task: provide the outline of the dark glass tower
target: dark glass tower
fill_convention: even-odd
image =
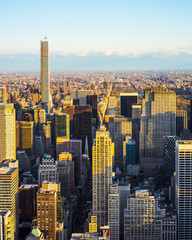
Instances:
[[[132,104],[137,104],[138,100],[138,93],[120,93],[120,114],[126,117],[131,118],[132,116]]]

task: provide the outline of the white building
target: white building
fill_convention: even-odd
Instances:
[[[42,159],[42,162],[39,167],[38,172],[38,184],[41,188],[43,181],[56,182],[57,184],[59,176],[58,178],[57,166],[57,162],[54,161],[54,158],[50,158],[52,157],[49,154],[47,157]]]
[[[119,200],[118,185],[112,185],[110,188],[108,198],[108,221],[110,229],[110,239],[113,240],[119,240],[119,221],[120,223],[119,214]]]
[[[178,217],[178,238],[179,240],[183,240],[192,239],[192,141],[178,140],[176,143],[176,189],[175,200]]]

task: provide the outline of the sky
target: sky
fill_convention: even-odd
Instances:
[[[65,0],[35,0],[31,1],[23,0],[0,0],[0,71],[40,71],[40,40],[43,40],[45,34],[48,38],[50,47],[50,63],[52,71],[110,70],[159,70],[168,69],[173,70],[192,69],[192,20],[191,16],[192,0],[163,0],[159,1],[149,0]]]

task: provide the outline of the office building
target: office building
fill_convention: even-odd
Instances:
[[[115,116],[116,114],[116,106],[117,104],[116,97],[109,97],[108,102],[108,106],[107,111],[108,115],[110,115]]]
[[[66,137],[70,138],[70,128],[69,115],[64,113],[57,113],[59,114],[54,114],[55,130],[55,140],[58,137]]]
[[[124,210],[127,206],[127,198],[129,197],[130,193],[130,184],[126,183],[120,183],[118,184],[119,198],[119,216],[120,232],[120,239],[123,239],[124,233]]]
[[[183,110],[177,110],[176,113],[176,135],[179,136],[180,136],[181,131],[188,129],[188,122],[187,115],[187,111]]]
[[[126,167],[126,163],[124,162],[123,151],[123,142],[126,135],[128,134],[132,135],[132,123],[129,119],[122,116],[116,116],[118,117],[110,118],[109,123],[109,132],[113,142],[114,142],[115,152],[115,157],[114,155],[115,161],[113,168],[114,167],[118,167],[121,169],[127,168]]]
[[[47,123],[42,126],[42,139],[44,146],[45,152],[48,154],[50,154],[51,144],[51,121],[47,121]]]
[[[25,222],[32,222],[36,215],[36,194],[38,190],[38,185],[36,184],[22,184],[19,188],[19,221],[20,223]]]
[[[165,171],[165,175],[170,177],[173,176],[173,175],[175,171],[175,145],[177,140],[180,140],[180,137],[178,136],[166,136],[168,137],[164,137],[164,157]]]
[[[63,152],[68,152],[72,154],[72,159],[74,163],[74,170],[75,182],[76,184],[81,183],[82,169],[82,142],[81,140],[77,140],[75,139],[71,140],[64,138],[57,138],[56,147],[56,152],[57,156]]]
[[[125,117],[131,118],[132,116],[132,104],[137,104],[138,102],[138,93],[120,93],[120,115],[124,116]]]
[[[161,240],[161,225],[160,221],[162,216],[164,216],[163,214],[158,207],[158,201],[157,197],[151,196],[149,195],[149,191],[147,190],[138,190],[135,192],[135,196],[130,196],[127,200],[127,209],[125,209],[124,214],[124,239],[134,240],[136,239],[140,239],[155,240],[153,239]]]
[[[45,108],[46,113],[50,113],[50,78],[49,61],[49,45],[46,37],[45,36],[44,41],[41,41],[41,100],[44,110]]]
[[[7,103],[7,93],[6,88],[7,87],[3,86],[2,91],[2,103]]]
[[[72,154],[64,152],[59,155],[59,161],[57,161],[57,170],[59,178],[59,181],[61,185],[61,190],[62,196],[69,197],[71,197],[70,196],[75,185],[74,184],[74,163],[72,160]]]
[[[140,163],[143,168],[145,174],[149,174],[154,167],[163,165],[163,158],[164,136],[171,136],[176,134],[176,96],[175,92],[169,90],[165,87],[152,87],[146,89],[144,94],[144,98],[142,100],[142,110],[140,132]]]
[[[45,151],[41,135],[41,133],[39,133],[35,135],[34,138],[34,155],[37,157],[39,157],[44,154],[44,150]]]
[[[39,121],[40,125],[47,123],[46,122],[46,111],[44,109],[40,109],[39,112]]]
[[[120,222],[119,215],[119,198],[118,185],[113,185],[111,186],[110,187],[108,197],[108,222],[110,229],[110,239],[113,240],[119,240],[119,233],[120,225],[119,227]]]
[[[57,163],[57,161],[56,163],[53,157],[52,159],[50,155],[46,155],[42,160],[42,162],[39,167],[38,172],[38,183],[39,187],[41,187],[43,182],[46,181],[53,182],[57,183],[58,181]]]
[[[176,199],[175,198],[176,204],[176,208],[178,216],[178,239],[181,240],[192,239],[192,207],[191,209],[192,201],[192,188],[191,184],[192,174],[192,164],[191,166],[192,158],[192,141],[185,141],[180,140],[176,141],[176,160],[175,164],[176,168],[176,185],[175,189],[176,191],[175,195]]]
[[[79,99],[79,105],[86,105],[86,99],[87,95],[93,95],[93,90],[73,90],[73,99]]]
[[[179,239],[177,237],[177,216],[175,215],[168,215],[164,217],[161,220],[161,240],[175,240]]]
[[[9,159],[16,159],[16,132],[15,111],[14,106],[15,105],[11,104],[0,103],[0,127],[1,131],[0,138],[0,160]]]
[[[83,154],[85,149],[86,137],[87,137],[88,142],[89,156],[91,160],[92,152],[92,109],[90,106],[86,105],[87,106],[75,106],[75,112],[73,116],[73,138],[82,140],[82,152]]]
[[[0,239],[2,240],[6,240],[10,239],[10,240],[14,239],[14,234],[13,223],[13,219],[12,215],[10,211],[4,210],[6,211],[0,211]]]
[[[19,215],[18,208],[19,210],[18,201],[18,161],[16,160],[6,160],[2,162],[1,161],[0,170],[0,211],[6,211],[10,210],[11,214],[12,214],[13,228],[14,239],[18,239],[18,231],[17,233],[18,227],[18,213]]]
[[[19,163],[19,169],[24,171],[26,172],[31,170],[31,162],[29,157],[25,152],[25,150],[17,150],[17,154],[16,157]]]
[[[93,215],[98,217],[97,218],[97,222],[98,228],[103,225],[108,224],[108,200],[109,188],[112,183],[112,164],[113,146],[112,141],[109,135],[109,133],[104,126],[105,125],[101,125],[99,130],[96,133],[96,139],[94,140],[93,147],[92,171],[92,187],[93,191],[92,195],[93,201]]]
[[[57,216],[57,200],[56,191],[51,189],[52,190],[49,190],[41,188],[38,192],[37,195],[37,227],[41,230],[39,231],[43,232],[46,239],[48,238],[54,240],[56,240],[56,236]]]
[[[22,150],[26,150],[25,151],[29,156],[32,155],[33,151],[33,140],[34,142],[33,135],[33,122],[31,122],[21,121],[20,124],[20,145]]]
[[[61,192],[60,183],[58,184],[54,183],[56,182],[51,182],[45,181],[42,184],[42,189],[47,190],[45,191],[50,191],[52,190],[56,192],[56,200],[57,216],[57,221],[58,221],[62,222],[63,220],[63,208],[62,203]]]
[[[136,162],[139,163],[139,136],[140,128],[141,112],[141,105],[139,104],[132,104],[132,139],[134,139],[136,144]]]
[[[136,147],[135,140],[128,140],[126,144],[126,166],[127,166],[131,164],[131,165],[135,165],[136,163]]]
[[[86,104],[91,106],[92,108],[92,126],[94,125],[96,128],[97,129],[98,122],[97,107],[97,95],[87,95],[86,100]]]

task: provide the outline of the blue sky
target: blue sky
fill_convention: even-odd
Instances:
[[[46,33],[50,43],[51,67],[52,71],[61,70],[124,70],[147,69],[189,69],[192,64],[192,20],[191,16],[192,0],[163,0],[159,1],[145,0],[118,0],[114,1],[102,0],[93,1],[81,0],[40,0],[27,1],[21,0],[0,0],[0,71],[38,71],[40,67],[39,61],[40,42]]]

